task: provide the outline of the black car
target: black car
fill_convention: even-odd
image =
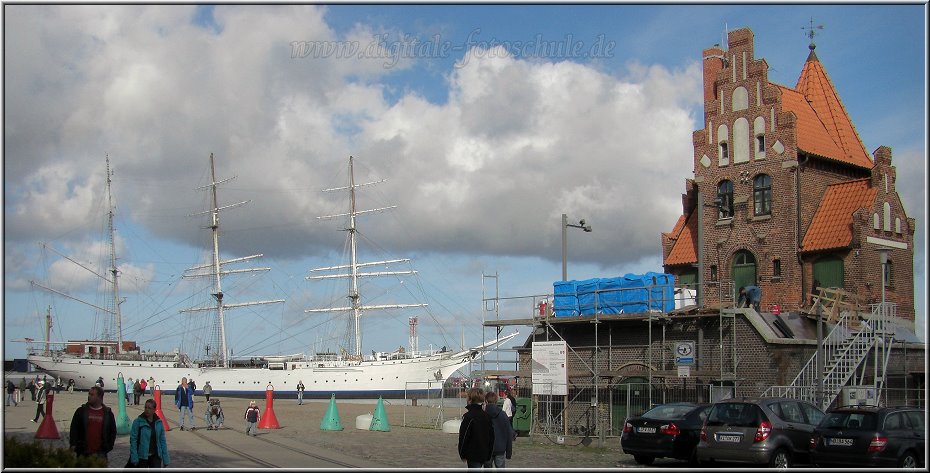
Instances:
[[[654,407],[640,416],[627,419],[621,438],[621,445],[624,452],[632,455],[638,464],[651,465],[655,458],[666,457],[685,460],[695,464],[695,447],[698,443],[701,428],[710,408],[710,404],[680,403],[671,403]]]
[[[811,459],[816,465],[833,466],[888,467],[916,468],[925,466],[925,410],[913,407],[845,407],[830,410],[816,429],[810,443]]]

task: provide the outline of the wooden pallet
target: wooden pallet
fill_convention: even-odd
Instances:
[[[818,293],[813,296],[813,300],[812,311],[814,311],[819,301],[823,306],[823,314],[829,321],[834,322],[838,321],[843,311],[849,311],[855,313],[859,313],[861,309],[857,295],[839,288],[818,288]],[[858,324],[858,317],[852,319],[857,326]]]

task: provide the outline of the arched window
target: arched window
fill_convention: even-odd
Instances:
[[[758,216],[771,214],[771,177],[764,174],[760,174],[754,178],[753,186],[754,208],[754,215]]]
[[[883,211],[884,215],[883,222],[883,230],[887,232],[891,232],[891,208],[889,203],[885,202],[883,205]]]
[[[733,217],[733,186],[732,182],[728,180],[724,180],[718,184],[716,201],[718,208],[718,219],[725,219]]]

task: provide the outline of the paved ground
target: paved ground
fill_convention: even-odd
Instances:
[[[398,405],[398,401],[384,401],[391,431],[381,432],[355,429],[356,416],[373,413],[376,404],[336,400],[343,431],[323,431],[319,427],[329,403],[324,401],[305,401],[305,405],[297,405],[295,400],[276,400],[273,407],[281,429],[260,429],[257,438],[244,435],[245,422],[242,416],[249,400],[233,398],[221,398],[226,417],[225,429],[213,432],[203,429],[204,400],[199,395],[195,400],[196,431],[190,432],[177,429],[177,412],[170,398],[165,397],[165,414],[169,421],[168,441],[172,468],[375,468],[460,468],[464,466],[456,454],[457,436],[434,429],[403,426],[404,417],[417,418],[417,410],[429,408]],[[513,458],[506,464],[510,468],[608,468],[636,466],[630,456],[622,454],[617,438],[608,438],[603,449],[595,438],[588,447],[580,445],[580,438],[567,437],[562,445],[555,444],[555,439],[540,437],[519,437],[515,442]],[[32,439],[39,426],[30,422],[35,413],[35,402],[27,400],[18,407],[4,407],[3,423],[5,434]],[[53,417],[62,440],[48,442],[66,446],[71,417],[75,409],[86,400],[86,392],[62,393],[55,397]],[[119,436],[110,458],[111,467],[122,467],[128,458],[128,435]],[[141,405],[126,407],[129,418],[133,419],[141,413]],[[107,393],[104,402],[117,410],[114,393]],[[447,417],[460,416],[464,411],[464,402],[460,412],[445,413]],[[264,399],[257,401],[264,413]],[[669,461],[667,466],[684,466]],[[654,466],[666,465],[660,459]]]

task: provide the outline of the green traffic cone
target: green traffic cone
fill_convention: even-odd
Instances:
[[[335,394],[333,394],[327,410],[320,425],[320,429],[323,430],[342,431],[343,429],[335,402]]]
[[[369,430],[374,431],[381,431],[388,432],[390,429],[382,398],[380,397],[374,412]]]

